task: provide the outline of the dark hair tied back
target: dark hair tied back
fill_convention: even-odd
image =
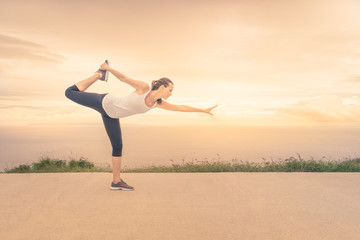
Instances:
[[[165,85],[163,86],[168,87],[170,83],[174,85],[172,81],[169,79],[164,77],[157,80],[152,81],[151,88],[151,90],[155,90],[159,89],[160,86]],[[162,99],[161,98],[157,100],[157,103],[160,104],[162,103]]]

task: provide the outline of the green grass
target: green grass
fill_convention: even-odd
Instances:
[[[133,169],[127,169],[126,172],[133,173],[156,172],[154,173],[177,172],[189,173],[196,172],[360,172],[360,158],[348,160],[340,161],[308,160],[306,161],[300,158],[292,157],[284,160],[256,163],[245,162],[233,160],[232,162],[225,162],[219,161],[211,162],[207,161],[195,162],[190,162],[179,164],[173,164],[170,166],[155,166]]]
[[[109,168],[102,168],[95,166],[95,164],[82,157],[77,160],[76,159],[72,159],[69,161],[57,159],[53,159],[49,157],[42,157],[39,162],[35,162],[29,165],[24,164],[19,166],[12,169],[5,169],[5,173],[45,173],[68,172],[109,172],[112,170]]]
[[[273,161],[264,161],[260,163],[255,163],[239,161],[235,159],[230,162],[226,162],[220,161],[220,158],[216,161],[211,162],[207,161],[184,162],[180,164],[172,164],[169,166],[152,166],[130,169],[125,169],[121,172],[132,173],[188,173],[211,172],[360,172],[360,158],[334,161],[326,160],[316,160],[312,159],[308,160],[303,160],[299,155],[298,158],[291,157],[285,160]],[[36,162],[29,165],[19,165],[19,166],[9,170],[5,170],[6,173],[33,173],[56,172],[111,172],[111,168],[101,168],[96,166],[83,157],[78,160],[72,159],[68,162],[64,160],[54,159],[47,157],[42,157],[39,162]]]

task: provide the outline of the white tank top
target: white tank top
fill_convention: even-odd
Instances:
[[[137,114],[144,113],[154,108],[158,104],[156,103],[151,107],[146,106],[145,101],[145,97],[149,94],[151,90],[143,95],[138,95],[135,91],[127,96],[123,97],[116,97],[110,94],[108,94],[103,98],[102,105],[106,113],[112,118],[123,118],[128,116]]]

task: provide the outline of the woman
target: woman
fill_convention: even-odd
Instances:
[[[122,139],[119,118],[130,116],[136,114],[144,113],[156,107],[167,110],[187,112],[202,112],[212,115],[211,110],[218,106],[217,105],[210,108],[204,109],[195,108],[190,106],[171,104],[164,100],[172,95],[174,84],[169,78],[161,78],[153,82],[151,87],[145,82],[132,79],[110,67],[107,60],[106,60],[94,75],[71,86],[65,91],[65,95],[74,102],[97,110],[102,116],[103,121],[106,131],[111,142],[112,148],[113,179],[110,190],[134,190],[134,188],[125,183],[120,177],[121,164],[122,158]],[[111,73],[121,81],[130,85],[136,90],[129,95],[121,98],[108,94],[101,94],[85,92],[86,89],[98,80],[107,81],[109,72]]]

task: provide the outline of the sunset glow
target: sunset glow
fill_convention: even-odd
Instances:
[[[175,84],[173,95],[168,102],[203,108],[218,104],[213,117],[199,113],[187,114],[156,109],[146,114],[124,119],[122,124],[165,125],[177,124],[189,125],[360,125],[360,102],[359,98],[360,76],[360,34],[360,3],[352,0],[340,1],[331,0],[301,1],[245,1],[218,0],[212,1],[119,1],[115,0],[97,1],[48,1],[2,0],[0,10],[0,126],[91,124],[100,122],[96,112],[77,105],[65,98],[63,90],[76,82],[91,76],[105,59],[109,59],[111,66],[129,77],[148,82],[161,77],[169,77]],[[121,97],[133,90],[111,75],[108,83],[98,82],[87,91],[102,93],[107,91]]]

